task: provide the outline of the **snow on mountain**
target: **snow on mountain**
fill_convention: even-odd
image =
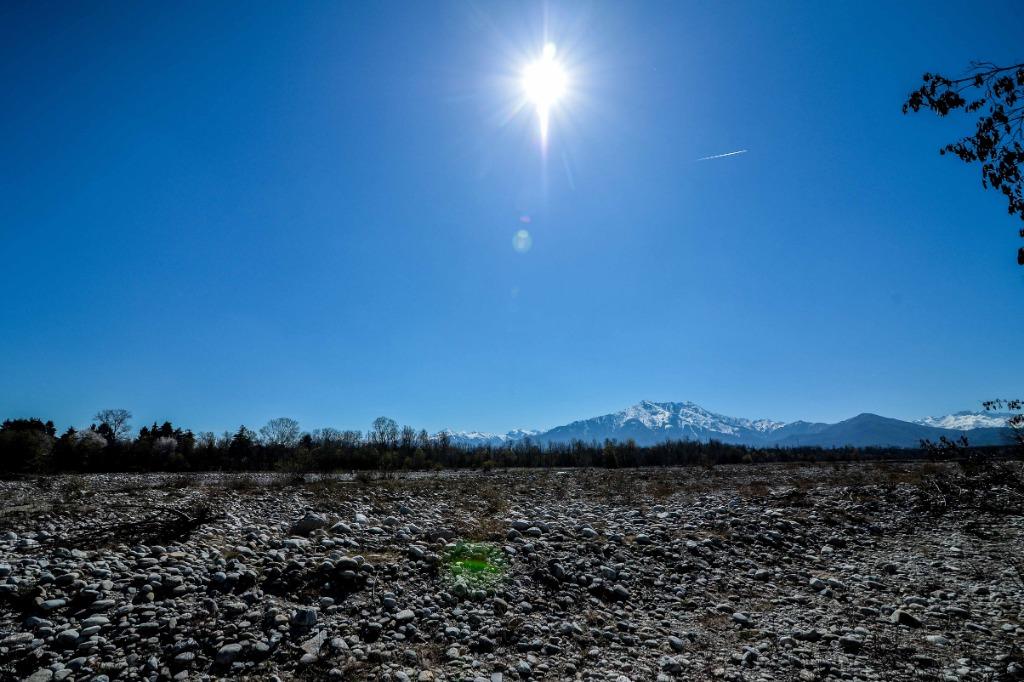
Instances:
[[[1007,426],[1007,419],[1012,415],[1005,413],[960,411],[955,413],[939,417],[927,417],[914,421],[914,423],[933,427],[965,431],[981,428],[999,428]]]
[[[536,430],[513,429],[505,434],[497,434],[475,431],[464,431],[456,432],[449,430],[443,431],[448,437],[452,444],[469,447],[480,446],[489,446],[496,447],[528,437],[536,436],[540,432]]]
[[[590,442],[612,439],[623,442],[631,439],[643,447],[671,440],[716,441],[755,446],[810,446],[837,447],[847,445],[916,447],[922,439],[936,440],[942,435],[953,435],[961,431],[972,431],[970,438],[973,444],[994,444],[1006,441],[1006,414],[964,411],[941,417],[929,417],[911,422],[865,414],[834,424],[795,421],[788,423],[767,419],[751,419],[728,416],[712,412],[692,402],[656,402],[644,400],[621,411],[575,422],[543,431],[517,429],[501,434],[472,431],[444,431],[452,443],[466,447],[485,446],[500,447],[529,438],[538,444],[565,443],[575,440]]]
[[[505,434],[506,440],[520,440],[527,437],[534,437],[542,432],[538,430],[514,429]]]
[[[649,445],[670,440],[716,440],[735,443],[763,443],[774,432],[784,427],[785,423],[766,419],[753,420],[726,416],[711,412],[692,402],[669,402],[661,403],[645,400],[620,412],[575,422],[552,429],[537,436],[540,442],[567,442],[572,440],[597,441],[612,439],[623,441],[631,439],[640,445]]]
[[[767,419],[760,419],[756,420],[750,421],[750,428],[765,433],[771,433],[787,426],[788,424]]]
[[[682,428],[688,426],[715,432],[734,435],[746,430],[753,430],[764,433],[774,431],[786,424],[766,419],[753,420],[725,416],[711,412],[692,402],[678,402],[659,403],[645,400],[614,415],[617,425],[621,426],[631,420],[635,420],[652,430],[669,430]]]

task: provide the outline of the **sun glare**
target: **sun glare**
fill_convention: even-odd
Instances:
[[[541,57],[524,68],[522,75],[522,84],[524,95],[534,106],[537,113],[542,143],[546,143],[550,119],[551,110],[564,95],[568,84],[568,79],[564,68],[556,59],[556,46],[552,43],[547,43],[544,47]]]

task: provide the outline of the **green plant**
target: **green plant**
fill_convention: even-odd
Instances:
[[[471,587],[490,587],[505,577],[508,572],[508,565],[503,553],[497,546],[482,542],[459,542],[443,554],[443,565],[448,576],[455,581],[461,581]]]

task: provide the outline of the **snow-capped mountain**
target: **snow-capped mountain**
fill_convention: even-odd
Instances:
[[[469,447],[480,446],[488,446],[497,447],[512,442],[535,436],[541,432],[535,430],[514,429],[504,434],[497,434],[475,431],[464,431],[456,432],[449,430],[443,431],[448,437],[452,444]]]
[[[644,400],[634,406],[615,414],[616,423],[619,427],[631,420],[636,420],[648,428],[655,429],[670,429],[688,426],[724,433],[738,433],[744,430],[753,430],[765,433],[784,427],[786,423],[765,419],[752,420],[725,416],[711,412],[692,402],[677,402],[660,403]]]
[[[965,430],[972,445],[990,445],[1008,442],[1007,415],[981,412],[961,412],[943,417],[904,421],[867,413],[833,424],[796,421],[787,423],[769,419],[751,419],[728,416],[712,412],[692,402],[656,402],[645,400],[618,412],[577,421],[545,431],[516,429],[503,435],[472,431],[457,432],[445,431],[452,443],[468,447],[481,446],[501,447],[528,438],[538,444],[567,443],[571,441],[599,442],[610,439],[622,442],[632,439],[637,445],[646,446],[675,440],[716,441],[754,446],[777,446],[781,447],[814,446],[831,447],[854,446],[860,447],[881,446],[917,447],[923,439],[938,441],[939,437],[956,438]]]
[[[967,431],[982,428],[1001,428],[1007,426],[1007,420],[1013,415],[1006,413],[962,411],[939,417],[926,417],[922,419],[914,420],[914,423],[941,428]]]
[[[715,440],[734,443],[764,443],[769,441],[773,433],[786,427],[785,423],[767,419],[754,420],[727,416],[711,412],[692,402],[669,402],[661,403],[645,400],[620,412],[575,422],[539,434],[536,439],[544,443],[578,440],[584,441],[614,439],[621,441],[632,439],[639,445],[649,445],[670,440]]]

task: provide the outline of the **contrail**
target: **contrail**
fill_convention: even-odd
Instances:
[[[697,159],[697,161],[702,161],[715,159],[727,157],[742,154],[748,152],[744,148],[743,150],[739,150],[721,154],[709,156]]]

